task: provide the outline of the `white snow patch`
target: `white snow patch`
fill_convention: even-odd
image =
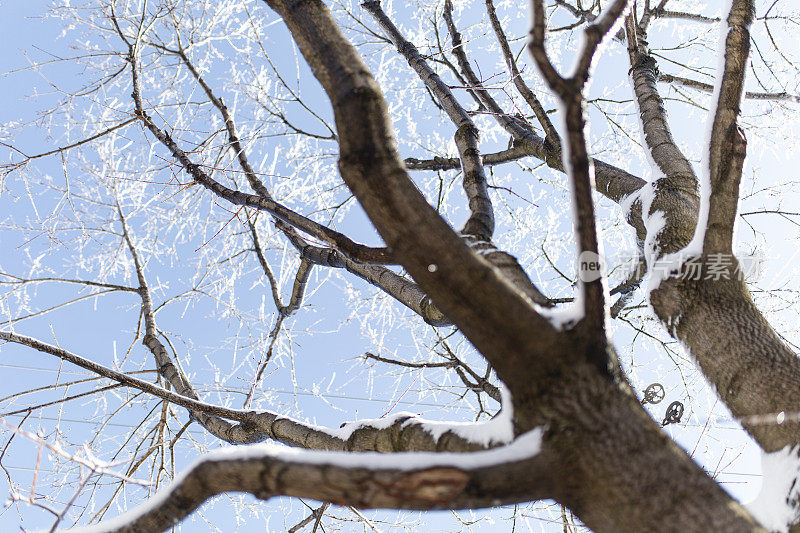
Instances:
[[[800,457],[798,457],[798,447],[791,448],[787,446],[781,450],[771,453],[762,453],[762,485],[761,490],[756,498],[744,506],[763,526],[769,530],[783,533],[788,531],[788,526],[799,518],[797,509],[788,503],[792,500],[796,500],[800,495],[800,488],[797,483],[800,475]]]
[[[385,429],[396,423],[399,419],[408,418],[403,425],[420,425],[436,440],[449,431],[470,442],[486,446],[493,444],[504,444],[512,441],[514,437],[513,424],[513,410],[510,392],[501,382],[500,386],[502,405],[500,412],[491,420],[484,422],[446,422],[427,420],[412,413],[400,412],[383,418],[366,420],[346,424],[335,430],[322,430],[334,436],[343,439],[348,439],[354,431],[363,428]]]
[[[568,329],[578,323],[585,315],[585,310],[582,297],[583,291],[581,287],[574,293],[574,301],[563,305],[557,308],[548,308],[536,305],[536,309],[538,313],[550,322],[553,327],[559,330],[563,330]]]

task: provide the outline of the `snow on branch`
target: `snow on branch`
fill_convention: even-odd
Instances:
[[[732,0],[727,21],[727,31],[725,36],[721,72],[717,73],[716,104],[714,109],[708,148],[708,181],[702,184],[703,194],[700,213],[693,243],[699,244],[702,238],[702,251],[707,254],[716,253],[731,253],[734,227],[738,205],[739,189],[746,152],[746,141],[743,130],[737,125],[750,47],[750,35],[749,28],[756,13],[753,0]]]
[[[551,62],[545,47],[545,10],[542,0],[533,0],[533,25],[528,48],[544,79],[560,100],[565,133],[563,161],[569,175],[573,201],[580,268],[578,297],[576,303],[576,310],[584,325],[600,339],[605,337],[605,300],[606,288],[600,260],[600,246],[597,235],[592,194],[594,187],[594,167],[587,151],[585,135],[585,120],[583,104],[583,91],[589,78],[596,51],[604,39],[619,22],[628,5],[627,0],[617,0],[612,4],[584,30],[584,44],[580,51],[572,74],[567,78],[561,76]],[[584,271],[585,265],[590,270]]]
[[[189,515],[209,498],[224,492],[247,492],[262,500],[283,495],[312,499],[363,508],[427,509],[487,507],[542,498],[549,493],[552,482],[547,474],[548,457],[540,454],[542,447],[542,429],[534,429],[503,448],[467,454],[427,453],[390,454],[303,451],[272,445],[254,445],[216,451],[206,455],[144,505],[120,516],[97,525],[72,530],[80,533],[164,531]]]

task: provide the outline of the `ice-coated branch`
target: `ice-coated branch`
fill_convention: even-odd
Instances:
[[[453,6],[451,0],[445,0],[443,15],[452,43],[452,52],[466,81],[488,111],[502,127],[516,139],[520,141],[530,137],[533,133],[527,122],[505,112],[485,88],[470,64],[463,44],[461,35],[454,23],[452,15]]]
[[[247,394],[243,403],[244,407],[248,407],[266,368],[272,358],[277,340],[285,321],[300,308],[308,279],[310,275],[312,263],[303,257],[297,270],[289,303],[284,305],[280,296],[278,283],[265,257],[254,221],[248,218],[247,223],[250,230],[254,250],[264,273],[268,280],[278,315],[274,325],[268,336],[268,346],[258,365],[251,387]],[[274,219],[279,223],[279,219]],[[292,227],[284,224],[288,228]]]
[[[545,48],[545,10],[542,0],[533,0],[533,23],[529,50],[547,84],[556,94],[562,103],[567,139],[562,141],[564,165],[568,170],[573,197],[573,209],[575,213],[579,260],[582,269],[587,260],[594,272],[583,272],[579,279],[579,289],[582,293],[584,314],[583,323],[598,339],[605,338],[605,287],[599,264],[599,248],[592,195],[594,184],[594,169],[586,147],[583,93],[598,46],[625,11],[628,4],[627,0],[616,0],[584,30],[584,43],[571,76],[567,78],[562,77],[552,64]]]
[[[174,52],[180,58],[197,82],[202,88],[208,98],[221,114],[228,134],[230,146],[235,154],[242,169],[252,189],[261,196],[268,199],[272,199],[272,197],[267,189],[258,177],[250,164],[245,150],[242,144],[234,122],[227,107],[213,92],[211,88],[197,70],[186,54],[185,50],[181,48]]]
[[[0,272],[0,276],[8,277],[9,281],[0,280],[0,285],[6,284],[19,286],[31,283],[54,282],[67,283],[92,287],[104,288],[122,291],[137,292],[137,288],[115,284],[86,280],[52,277],[25,278],[2,272]]]
[[[29,156],[13,146],[0,142],[0,146],[5,146],[25,157],[21,161],[14,163],[0,164],[0,174],[5,174],[14,170],[22,167],[34,160],[52,155],[66,152],[72,149],[91,142],[100,138],[128,125],[137,120],[136,116],[127,119],[79,141],[41,153]]]
[[[535,429],[504,448],[466,455],[429,454],[357,455],[326,452],[303,452],[271,446],[256,446],[234,450],[222,450],[209,454],[176,479],[172,484],[140,507],[118,517],[84,529],[83,533],[119,532],[123,533],[164,531],[185,518],[207,500],[223,492],[247,492],[262,500],[280,496],[306,498],[359,508],[438,509],[479,508],[543,498],[552,493],[557,476],[548,475],[552,468],[548,452],[542,449],[541,431]]]
[[[137,53],[135,47],[131,46],[128,57],[131,67],[133,86],[132,96],[135,106],[135,113],[147,128],[171,153],[193,180],[232,204],[251,207],[265,211],[293,226],[325,242],[334,246],[355,261],[366,263],[391,264],[394,262],[391,251],[385,248],[374,248],[356,243],[344,235],[303,216],[268,197],[244,193],[227,187],[212,178],[181,149],[168,133],[158,127],[144,109],[139,84]]]
[[[651,10],[653,17],[658,18],[663,18],[687,20],[711,24],[719,22],[719,18],[715,17],[710,17],[695,13],[676,11],[656,8],[656,9]]]
[[[384,32],[418,75],[428,89],[434,96],[456,126],[455,143],[458,149],[463,173],[463,186],[466,193],[471,214],[461,232],[490,239],[494,231],[494,214],[488,191],[487,181],[478,146],[479,132],[472,119],[447,86],[422,57],[416,47],[404,37],[382,9],[379,1],[369,0],[361,4],[374,18]]]
[[[707,225],[702,227],[702,214],[698,223],[698,231],[705,230],[703,249],[704,254],[732,253],[733,230],[736,218],[741,177],[746,151],[746,142],[743,131],[737,125],[750,46],[750,35],[749,28],[755,15],[755,8],[752,0],[733,0],[727,20],[728,28],[725,43],[723,71],[717,75],[721,77],[713,120],[709,145],[709,166],[710,190],[707,194],[709,205],[702,207],[701,213],[707,213]]]

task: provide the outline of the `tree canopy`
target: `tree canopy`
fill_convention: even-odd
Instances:
[[[0,312],[2,450],[0,460],[10,495],[0,523],[109,531],[163,531],[185,521],[217,528],[310,530],[361,528],[504,528],[613,531],[800,531],[800,361],[797,356],[798,281],[794,275],[800,96],[799,8],[786,0],[732,0],[721,8],[689,0],[415,2],[90,0],[57,2],[35,23],[59,36],[44,46],[21,29],[3,83],[8,118],[0,128]],[[735,483],[758,474],[756,454],[762,455],[762,490],[752,503]]]

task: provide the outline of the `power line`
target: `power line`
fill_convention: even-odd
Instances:
[[[313,397],[323,399],[335,399],[370,402],[385,404],[391,403],[414,406],[436,407],[457,410],[465,410],[472,411],[471,407],[463,406],[454,406],[446,407],[441,404],[429,402],[417,402],[409,400],[395,400],[391,398],[387,398],[383,399],[348,395],[344,394],[324,394],[316,393],[300,390],[270,389],[260,388],[262,392],[286,395]],[[94,376],[99,379],[107,379],[92,373],[72,370],[68,371],[49,368],[33,367],[21,365],[15,365],[0,363],[0,367],[9,367],[18,369],[65,374],[66,373],[85,376]],[[207,387],[200,386],[196,388],[202,392],[212,393],[221,392],[240,392],[244,393],[249,392],[249,388],[241,387],[226,387],[223,389],[211,389]],[[454,389],[460,387],[453,386]]]
[[[405,405],[416,407],[429,407],[459,411],[474,411],[470,407],[462,405],[447,406],[437,403],[421,401],[417,402],[410,400],[395,400],[391,398],[374,398],[359,396],[353,396],[345,394],[323,394],[300,390],[271,389],[259,388],[261,392],[282,395],[299,396],[322,399],[357,401],[385,404]],[[94,376],[99,379],[107,379],[90,372],[75,370],[65,370],[0,363],[0,367],[15,368],[15,369],[87,376]],[[744,431],[735,419],[718,419],[710,422],[714,428],[719,430]],[[210,394],[222,392],[232,392],[245,393],[249,392],[250,388],[229,386],[221,389],[216,389],[200,386],[196,390]],[[705,427],[709,422],[701,420],[697,423],[682,423],[679,427]],[[461,389],[457,386],[441,386],[445,388]],[[79,420],[76,423],[93,423]],[[123,427],[134,427],[132,426],[119,425]]]

